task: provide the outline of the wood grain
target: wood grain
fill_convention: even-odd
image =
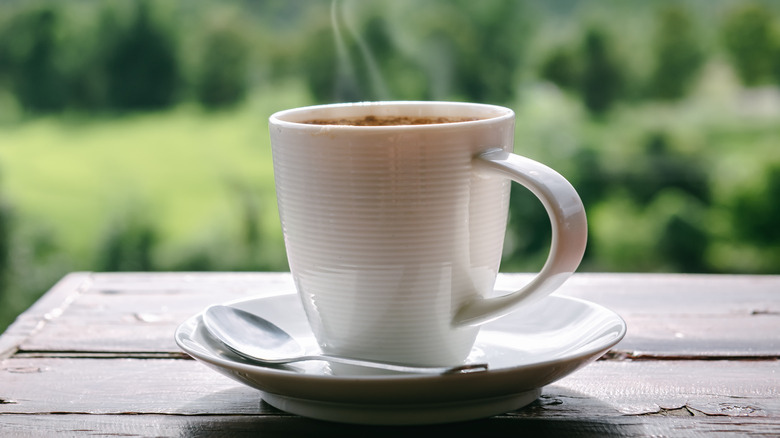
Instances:
[[[780,278],[745,276],[685,276],[618,274],[578,274],[565,284],[560,293],[589,300],[613,309],[626,320],[629,327],[627,337],[614,349],[625,356],[693,358],[703,356],[716,357],[780,358],[780,338],[777,328],[780,324]],[[179,352],[171,335],[180,322],[211,304],[263,295],[293,288],[291,277],[288,273],[230,274],[93,274],[88,285],[57,318],[50,320],[33,335],[26,338],[19,348],[26,351],[47,352]],[[532,277],[526,273],[500,276],[499,286],[508,289],[522,285]]]
[[[262,414],[267,412],[261,403],[261,393],[215,373],[201,364],[190,360],[130,359],[11,358],[3,361],[0,370],[0,400],[0,413],[32,413],[61,412],[91,414],[178,414],[185,415],[226,414]],[[780,417],[780,363],[771,361],[598,361],[545,389],[540,404],[530,411],[531,416],[601,416],[650,415],[683,408],[711,416]]]
[[[258,436],[382,436],[446,434],[450,436],[505,436],[538,435],[587,437],[598,436],[780,436],[780,277],[643,274],[576,274],[557,293],[589,300],[613,309],[627,321],[629,328],[626,338],[603,359],[546,388],[538,400],[524,409],[480,421],[428,427],[378,428],[335,424],[299,418],[276,410],[263,402],[261,393],[217,374],[181,353],[173,341],[173,331],[181,321],[211,304],[293,289],[290,273],[74,273],[64,278],[0,336],[0,435],[17,436]],[[533,278],[528,274],[501,274],[497,287],[508,290],[518,287]]]
[[[755,419],[750,423],[727,417],[623,417],[610,421],[595,417],[565,418],[518,418],[501,416],[472,422],[418,427],[375,427],[337,424],[283,415],[210,416],[133,415],[0,415],[0,430],[9,436],[23,438],[32,437],[115,436],[170,437],[295,437],[302,436],[358,438],[371,437],[430,437],[434,436],[461,437],[521,437],[525,436],[585,438],[653,436],[696,437],[744,436],[759,437],[777,437],[780,433],[780,423],[775,419],[765,418]]]
[[[66,276],[56,284],[32,306],[12,323],[0,337],[0,359],[7,357],[15,353],[21,344],[40,330],[48,323],[58,318],[72,302],[90,282],[90,275],[86,273],[73,273]]]

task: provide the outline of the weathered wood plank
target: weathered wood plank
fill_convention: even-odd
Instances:
[[[692,358],[697,356],[718,357],[780,357],[780,277],[722,276],[687,276],[611,274],[577,274],[559,292],[603,304],[618,312],[629,323],[628,335],[615,349],[633,355]],[[29,351],[124,352],[179,352],[171,336],[180,322],[211,304],[293,289],[289,273],[239,273],[187,274],[153,273],[149,274],[94,274],[88,287],[55,319],[50,320],[33,336],[26,339],[21,348]],[[500,276],[499,285],[508,288],[518,286],[531,278],[526,274],[509,274]]]
[[[0,363],[0,414],[11,413],[39,413],[140,414],[262,414],[260,392],[233,381],[208,369],[192,360],[104,359],[8,359]]]
[[[183,320],[211,304],[275,293],[281,290],[293,290],[292,280],[289,274],[279,273],[95,273],[90,278],[90,283],[69,306],[66,312],[61,312],[57,318],[48,320],[40,326],[35,336],[21,338],[21,349],[31,351],[122,352],[179,352],[173,340],[173,331]]]
[[[560,289],[557,293],[581,298],[601,304],[621,314],[634,315],[664,315],[668,316],[705,315],[749,315],[755,313],[774,314],[780,316],[780,276],[720,275],[662,274],[598,274],[585,273],[573,275]],[[503,282],[522,281],[525,277],[521,274],[509,274],[499,280]]]
[[[236,414],[249,415],[269,413],[261,401],[261,393],[221,376],[195,361],[156,359],[47,359],[10,358],[0,363],[0,414],[62,412],[81,414],[155,414],[218,415]],[[683,409],[706,416],[761,417],[780,417],[780,361],[599,361],[544,389],[539,403],[529,409],[518,411],[515,415],[539,417],[606,417],[662,414],[668,411]]]
[[[152,289],[141,290],[137,283],[129,290],[120,289],[96,290],[91,288],[77,298],[66,311],[40,328],[36,335],[25,340],[19,348],[30,351],[87,351],[174,352],[180,351],[173,341],[174,330],[182,321],[212,304],[276,293],[288,289],[280,285],[263,288],[256,283],[250,287],[243,281],[238,285],[225,281],[213,283],[210,287],[196,290],[186,289],[174,289],[170,284],[154,293]],[[284,283],[273,279],[270,284]]]
[[[217,290],[242,291],[249,295],[261,294],[269,290],[294,290],[291,274],[283,272],[193,272],[186,273],[176,272],[145,272],[143,273],[93,273],[90,291],[102,293],[132,293],[163,294],[167,293],[178,294],[182,293],[193,294],[210,294]]]
[[[579,273],[572,276],[560,289],[558,293],[581,297],[604,305],[618,311],[628,311],[643,314],[705,314],[709,313],[720,314],[726,312],[748,314],[755,312],[764,313],[780,313],[780,276],[719,275],[663,274],[621,274]],[[245,297],[271,290],[293,290],[293,283],[289,273],[92,273],[92,283],[87,293],[148,293],[156,295],[166,293],[195,295],[212,293],[216,290],[242,291]],[[533,274],[517,273],[505,273],[499,275],[496,286],[500,290],[514,289],[531,280]],[[637,297],[642,301],[643,308],[636,308]]]
[[[688,318],[624,316],[628,325],[628,333],[623,341],[613,349],[617,355],[623,354],[633,357],[686,358],[720,358],[731,357],[780,358],[780,318],[769,316],[758,315],[754,316],[733,316]],[[182,316],[180,312],[167,312],[149,308],[129,311],[111,321],[84,319],[77,322],[74,315],[64,316],[60,320],[46,325],[34,336],[24,341],[21,346],[24,351],[47,352],[127,352],[176,353],[180,352],[173,339],[173,334],[179,322],[200,309],[191,309],[192,313]]]
[[[624,317],[628,326],[628,333],[622,342],[613,349],[635,358],[644,357],[693,359],[698,358],[768,358],[780,359],[780,316],[762,315],[710,315],[702,316],[692,315],[685,317],[673,316],[639,316],[630,314]]]
[[[453,437],[506,436],[561,436],[579,438],[672,436],[677,437],[715,437],[728,436],[777,437],[780,433],[780,422],[775,418],[755,419],[748,424],[738,419],[727,417],[622,417],[607,420],[586,416],[574,419],[556,418],[521,418],[499,417],[462,423],[414,427],[380,427],[345,425],[281,415],[200,416],[154,415],[4,415],[0,416],[0,429],[7,435],[21,438],[89,436],[108,437],[124,436],[187,437],[213,436],[246,437],[291,437],[304,436],[358,438],[369,437],[421,437],[442,436]]]
[[[628,324],[628,332],[625,339],[614,349],[635,356],[651,356],[673,358],[718,357],[753,357],[780,358],[780,276],[645,274],[576,274],[565,284],[558,293],[590,300],[610,308],[622,316]],[[503,281],[511,281],[515,278],[510,275]]]
[[[617,412],[623,415],[661,415],[676,410],[688,410],[693,415],[749,417],[780,417],[780,361],[627,361],[621,362],[601,361],[590,365],[549,387],[543,394],[544,415],[570,415],[571,411],[586,413],[602,412],[606,415]]]
[[[615,274],[579,273],[572,276],[560,289],[558,293],[588,299],[619,311],[640,314],[721,314],[725,313],[744,314],[780,314],[780,276],[720,275],[661,274]],[[155,295],[174,294],[198,295],[203,294],[209,299],[218,301],[222,298],[215,292],[234,292],[237,297],[259,295],[269,291],[294,290],[290,273],[93,273],[91,279],[91,284],[86,293],[147,293]],[[530,281],[533,275],[521,273],[499,274],[496,287],[501,290],[514,289]]]
[[[47,322],[55,319],[61,315],[83,289],[88,287],[90,280],[90,273],[71,273],[63,278],[26,311],[17,318],[0,336],[0,360],[14,353],[21,343],[43,328]]]

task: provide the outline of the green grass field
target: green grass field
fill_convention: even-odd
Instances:
[[[266,119],[273,111],[307,103],[305,93],[291,86],[283,92],[274,93],[274,99],[257,98],[239,110],[210,114],[190,106],[169,112],[145,114],[118,118],[53,118],[39,119],[0,129],[0,185],[7,201],[14,207],[18,223],[25,229],[45,230],[56,237],[57,244],[70,252],[74,259],[81,260],[79,268],[88,269],[101,236],[114,224],[129,218],[154,223],[163,237],[160,248],[162,258],[203,239],[226,238],[237,232],[241,197],[249,195],[262,203],[262,232],[281,241],[275,204],[271,158]]]

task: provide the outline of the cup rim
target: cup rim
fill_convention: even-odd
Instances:
[[[396,130],[421,130],[440,129],[444,127],[468,126],[499,121],[508,118],[514,118],[514,111],[509,108],[497,105],[480,103],[445,101],[364,101],[366,102],[338,103],[313,105],[288,109],[276,112],[269,117],[269,124],[282,127],[317,130],[357,130],[361,131]],[[440,111],[434,114],[439,116],[462,117],[480,117],[476,120],[429,124],[407,125],[375,125],[371,126],[351,125],[323,125],[303,123],[303,120],[322,118],[347,117],[371,115],[369,108],[378,110],[378,115],[394,115],[409,114],[409,108],[417,108],[417,111]],[[336,115],[331,114],[327,116],[317,115],[336,110]],[[423,114],[419,112],[418,116],[433,116],[433,113]]]

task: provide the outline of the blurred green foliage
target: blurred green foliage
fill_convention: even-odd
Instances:
[[[723,26],[723,37],[726,48],[742,81],[748,85],[755,85],[764,82],[776,82],[780,73],[780,61],[778,57],[780,49],[778,46],[775,19],[767,8],[758,3],[746,3],[735,8],[728,16]]]
[[[695,28],[695,24],[690,12],[678,5],[671,5],[660,9],[654,31],[652,52],[655,64],[652,68],[648,86],[648,92],[650,96],[664,99],[678,99],[684,96],[699,73],[705,59],[702,44],[698,37],[700,32]]]
[[[780,273],[780,147],[780,3],[755,0],[454,1],[250,0],[4,1],[0,7],[0,330],[63,274],[73,270],[285,270],[284,249],[276,216],[266,121],[272,111],[315,103],[384,99],[468,100],[508,105],[517,112],[516,151],[559,169],[580,191],[589,214],[590,242],[582,270],[611,271]],[[525,189],[514,186],[502,270],[539,270],[549,247],[549,223],[543,208]]]

